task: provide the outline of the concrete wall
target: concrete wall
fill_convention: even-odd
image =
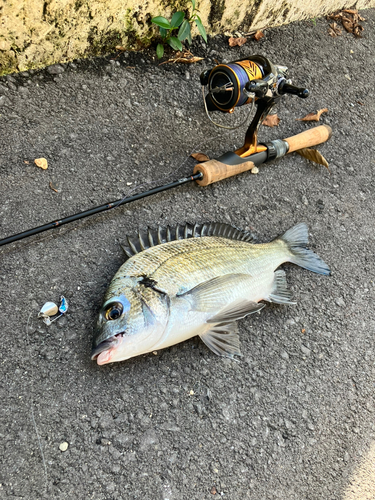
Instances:
[[[116,45],[121,45],[127,48],[138,49],[149,45],[157,32],[151,23],[151,18],[158,15],[170,18],[174,11],[190,9],[191,3],[187,0],[167,1],[163,0],[74,0],[0,0],[0,75],[35,68],[79,58],[102,54],[115,50]],[[247,31],[256,28],[269,27],[320,16],[354,4],[352,0],[312,0],[305,2],[297,0],[223,0],[197,0],[203,24],[210,35],[226,31],[243,30]],[[359,0],[356,4],[356,8],[366,8],[375,6],[375,0]]]

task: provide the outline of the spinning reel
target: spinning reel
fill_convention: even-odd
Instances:
[[[259,126],[265,117],[284,94],[296,95],[301,98],[306,98],[310,94],[307,89],[293,86],[287,77],[288,67],[273,64],[266,58],[260,55],[256,55],[248,58],[225,64],[220,64],[209,70],[204,71],[200,76],[205,107],[208,118],[217,126],[228,129],[240,127],[244,122],[235,127],[229,127],[218,124],[211,117],[209,112],[218,111],[225,113],[233,113],[236,107],[251,104],[250,114],[255,104],[257,109],[246,133],[244,145],[234,153],[241,158],[246,158],[252,154],[270,150],[265,161],[269,161],[288,152],[282,150],[279,155],[277,150],[281,145],[276,141],[263,145],[258,145],[257,139]],[[205,96],[205,88],[209,91]]]

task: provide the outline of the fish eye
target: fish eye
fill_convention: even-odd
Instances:
[[[114,320],[118,319],[121,315],[123,311],[123,305],[120,303],[116,303],[112,304],[107,308],[105,312],[105,316],[107,320]]]

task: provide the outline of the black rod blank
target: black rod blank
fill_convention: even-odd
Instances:
[[[62,219],[51,222],[17,234],[8,237],[0,240],[0,246],[8,244],[22,239],[63,225],[98,213],[141,199],[146,197],[181,185],[193,181],[200,179],[202,176],[201,172],[197,174],[183,178],[168,184],[160,186],[144,192],[96,207],[67,217]]]

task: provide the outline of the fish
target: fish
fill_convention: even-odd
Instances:
[[[280,304],[296,304],[292,300],[292,294],[287,285],[285,271],[277,268],[287,261],[321,275],[330,275],[330,268],[318,255],[308,248],[308,229],[306,223],[299,223],[268,243],[256,243],[253,234],[224,223],[215,222],[200,224],[188,224],[148,230],[132,238],[127,237],[127,244],[124,248],[127,259],[114,276],[108,288],[96,322],[91,358],[99,365],[122,361],[133,357],[163,349],[197,336],[217,355],[233,358],[241,355],[237,321],[249,315],[260,311],[265,305],[264,301]]]

